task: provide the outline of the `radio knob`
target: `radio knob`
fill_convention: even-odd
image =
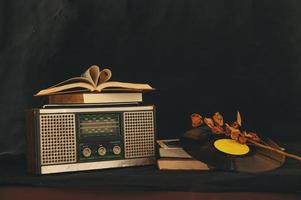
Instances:
[[[102,156],[106,155],[106,148],[102,146],[98,148],[98,153],[101,157]]]
[[[120,146],[114,146],[113,148],[113,152],[116,156],[117,155],[121,153],[121,149]]]
[[[82,151],[83,156],[86,157],[90,157],[92,153],[91,149],[87,147],[85,147]]]

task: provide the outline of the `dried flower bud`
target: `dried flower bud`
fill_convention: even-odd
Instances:
[[[215,126],[211,128],[212,133],[219,134],[220,134],[224,133],[224,129],[222,127],[218,126]]]
[[[247,141],[247,139],[244,135],[240,134],[237,141],[242,144],[245,144]]]
[[[232,127],[236,129],[239,129],[240,126],[239,126],[238,122],[234,122],[231,124],[231,128]]]
[[[198,127],[203,124],[203,120],[201,115],[194,113],[191,115],[192,127],[194,128]]]
[[[226,132],[229,133],[236,131],[239,131],[240,133],[239,129],[237,129],[235,128],[230,126],[229,124],[225,123],[226,127]]]
[[[241,112],[237,111],[237,122],[240,127],[242,126],[242,122],[240,113]]]
[[[231,139],[236,140],[238,140],[239,136],[240,136],[240,132],[238,131],[234,131],[230,133],[230,135]]]
[[[218,112],[217,112],[213,115],[213,119],[216,125],[219,126],[223,126],[224,125],[223,116]]]
[[[225,126],[226,124],[226,135],[228,135],[232,138],[230,139],[237,140],[239,136],[240,134],[241,136],[241,131],[240,133],[239,129],[236,129],[230,126],[226,123]]]
[[[230,136],[231,133],[231,129],[228,126],[225,127],[225,133],[227,136]],[[227,125],[227,124],[226,124]]]
[[[210,118],[204,118],[204,122],[208,127],[213,128],[214,127],[214,123],[212,119]]]

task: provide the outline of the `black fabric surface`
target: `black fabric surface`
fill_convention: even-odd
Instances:
[[[25,160],[23,156],[9,156],[0,158],[0,185],[19,185],[57,187],[82,188],[92,188],[101,191],[178,191],[205,192],[247,191],[282,192],[301,192],[301,163],[295,160],[287,159],[285,164],[281,168],[267,172],[255,174],[224,171],[159,171],[156,166],[135,167],[76,172],[59,174],[43,175],[39,176],[26,173]],[[286,148],[288,152],[301,154],[300,143],[290,143],[281,146]]]

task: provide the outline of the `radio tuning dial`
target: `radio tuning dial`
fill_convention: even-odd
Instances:
[[[113,152],[116,156],[117,155],[121,153],[121,149],[120,146],[114,146],[113,148]]]
[[[106,148],[102,146],[98,148],[98,153],[101,157],[102,156],[106,155]]]
[[[86,157],[90,157],[92,153],[91,149],[87,147],[85,147],[82,151],[83,156]]]

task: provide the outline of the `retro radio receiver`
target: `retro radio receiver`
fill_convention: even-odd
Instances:
[[[155,163],[155,151],[154,147],[155,135],[155,113],[154,106],[119,106],[115,107],[108,107],[54,108],[31,109],[27,114],[27,143],[28,167],[30,172],[38,174],[44,174],[108,168],[147,165]]]

